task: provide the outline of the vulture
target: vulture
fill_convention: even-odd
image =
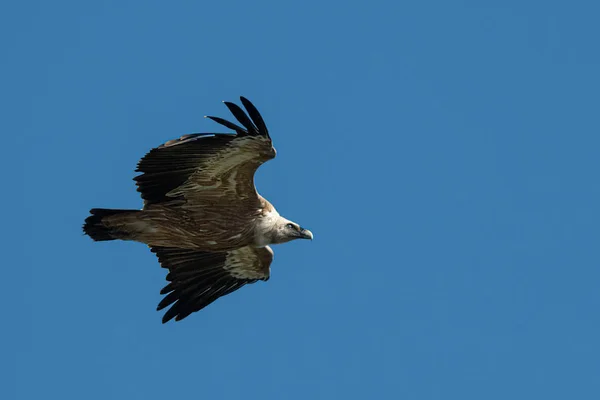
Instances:
[[[253,104],[244,97],[239,97],[246,111],[234,103],[224,102],[240,125],[218,117],[206,117],[230,129],[234,133],[198,133],[185,135],[165,143],[151,150],[139,161],[136,171],[142,173],[134,178],[144,206],[139,210],[93,208],[83,224],[83,232],[95,241],[126,240],[144,243],[155,253],[161,266],[169,271],[166,278],[169,283],[159,292],[164,296],[158,305],[157,310],[169,309],[163,315],[162,322],[179,321],[207,306],[219,298],[238,290],[245,285],[269,279],[273,253],[269,245],[285,243],[297,239],[313,239],[313,234],[296,223],[281,216],[270,202],[257,192],[254,182],[255,171],[263,164],[277,155],[264,120]]]

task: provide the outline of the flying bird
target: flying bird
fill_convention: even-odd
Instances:
[[[234,131],[234,133],[198,133],[185,135],[152,149],[139,161],[136,171],[142,173],[134,178],[143,201],[143,208],[138,210],[92,208],[83,226],[83,231],[95,241],[126,240],[144,243],[157,255],[160,265],[169,271],[165,279],[169,282],[160,292],[164,296],[158,306],[159,311],[169,306],[162,319],[163,324],[172,319],[179,321],[207,306],[219,298],[235,291],[247,284],[269,280],[273,253],[269,245],[285,243],[297,239],[313,239],[313,234],[296,223],[281,216],[269,201],[258,194],[254,184],[255,171],[263,164],[277,155],[264,120],[253,104],[244,97],[239,97],[246,112],[234,103],[223,102],[241,126],[221,118],[208,116],[212,120]]]

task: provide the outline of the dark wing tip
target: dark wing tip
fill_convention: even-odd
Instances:
[[[251,120],[241,108],[237,105],[231,102],[224,101],[224,103],[237,120],[243,125],[250,134],[258,134],[258,129]]]
[[[250,116],[252,120],[258,129],[259,134],[269,137],[268,129],[261,115],[255,106],[246,98],[240,95],[240,100]]]
[[[223,101],[223,102],[236,119],[243,127],[243,128],[238,125],[219,117],[209,116],[204,116],[204,118],[208,118],[226,127],[235,131],[239,136],[252,135],[260,135],[270,138],[266,125],[261,115],[256,108],[247,98],[240,96],[240,99],[246,111],[234,103],[227,101]]]
[[[177,315],[175,307],[172,307],[163,315],[162,320],[162,324],[165,324],[175,317]]]
[[[231,122],[219,117],[210,116],[206,116],[204,117],[212,120],[226,127],[235,131],[237,131],[235,132],[241,136],[246,135],[248,134],[247,130]]]

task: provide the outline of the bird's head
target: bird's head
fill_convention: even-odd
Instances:
[[[301,227],[296,223],[283,218],[281,218],[278,222],[274,237],[274,244],[279,244],[288,242],[297,239],[308,239],[312,240],[313,236],[312,232],[308,230]]]

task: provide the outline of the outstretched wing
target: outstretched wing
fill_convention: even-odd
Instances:
[[[135,178],[146,208],[152,204],[183,200],[186,208],[203,207],[209,204],[229,205],[233,207],[258,203],[258,195],[254,186],[254,174],[261,164],[275,157],[275,152],[266,126],[260,114],[250,101],[241,96],[242,103],[247,111],[248,115],[238,106],[229,102],[224,103],[243,127],[217,117],[207,117],[235,131],[235,134],[190,134],[168,142],[152,150],[141,159],[136,171],[143,173]]]
[[[158,311],[170,306],[162,319],[163,324],[174,318],[178,321],[204,308],[219,298],[235,291],[247,284],[253,283],[259,280],[267,281],[270,276],[270,267],[273,257],[273,252],[269,247],[257,248],[248,246],[227,252],[212,253],[177,248],[155,247],[150,248],[157,256],[162,267],[170,269],[166,279],[171,282],[161,290],[161,294],[167,294],[158,305]]]

